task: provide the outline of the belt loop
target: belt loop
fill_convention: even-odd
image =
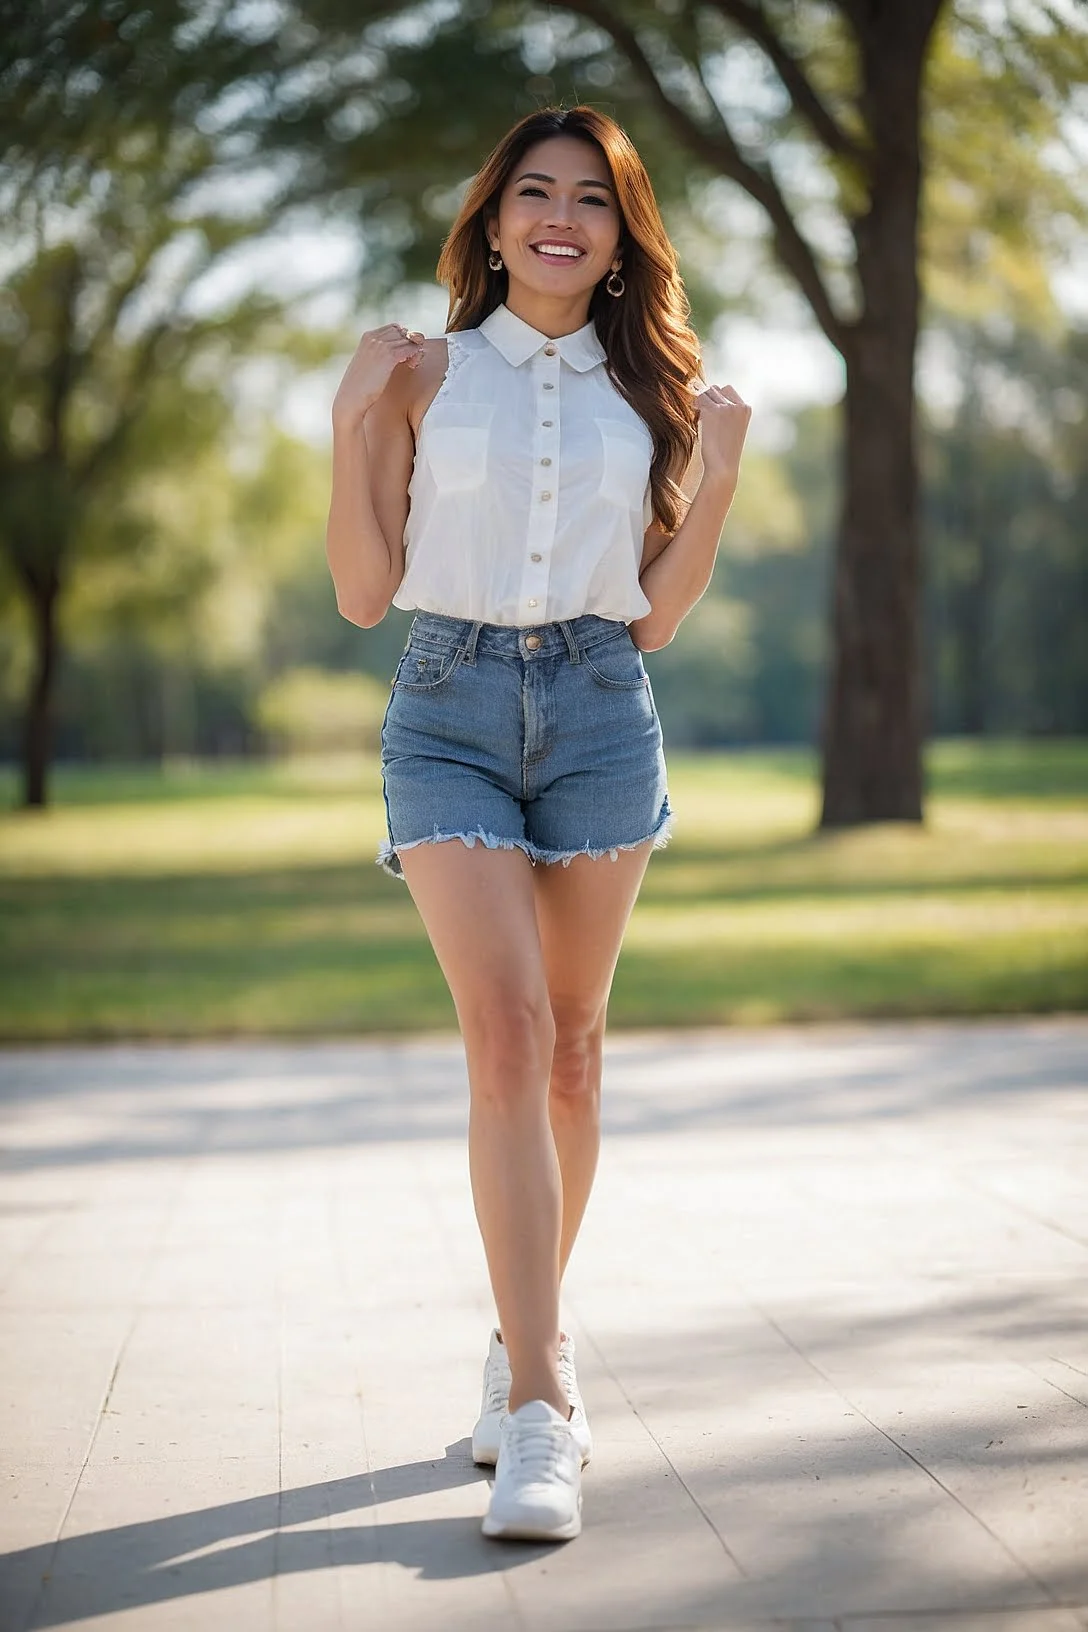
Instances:
[[[477,643],[478,637],[482,627],[482,621],[473,621],[465,645],[465,661],[471,666],[475,664]]]
[[[570,620],[561,620],[559,625],[567,645],[570,662],[574,664],[580,663],[580,653]]]

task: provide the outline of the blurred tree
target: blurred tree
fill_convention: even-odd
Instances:
[[[252,42],[174,0],[157,9],[51,0],[32,8],[0,3],[0,199],[3,221],[0,251],[9,273],[0,306],[0,547],[29,609],[33,648],[22,736],[25,804],[46,803],[61,602],[81,555],[131,552],[144,534],[125,497],[148,471],[192,457],[195,445],[222,432],[226,385],[243,354],[290,344],[281,301],[252,294],[200,307],[208,273],[279,217],[283,189],[252,183],[241,198],[231,189],[231,150],[214,128],[223,83],[237,84],[258,65]]]
[[[1032,237],[1076,191],[1048,161],[1071,90],[1084,78],[1088,32],[1060,0],[1010,0],[996,8],[979,0],[712,0],[569,0],[542,6],[393,7],[353,0],[297,0],[293,11],[310,22],[329,50],[319,90],[290,108],[285,142],[306,145],[345,197],[353,189],[369,230],[408,275],[421,275],[460,179],[513,115],[559,94],[608,101],[646,152],[664,196],[689,197],[712,176],[736,184],[761,208],[773,251],[846,364],[841,510],[835,554],[830,675],[824,714],[824,825],[921,816],[920,554],[914,384],[919,314],[919,236],[927,114],[932,145],[945,167],[927,243],[933,257],[968,246],[975,259],[999,243],[1002,274],[1029,286],[1041,268]]]
[[[334,635],[343,648],[328,666],[357,664],[361,632],[337,616],[322,545],[328,476],[326,454],[270,425],[253,429],[240,450],[236,425],[227,424],[228,404],[216,401],[222,432],[205,439],[174,464],[139,465],[125,478],[119,498],[105,506],[104,525],[116,525],[119,506],[134,534],[131,550],[98,550],[85,538],[65,603],[65,660],[58,678],[55,736],[59,755],[130,759],[250,753],[265,747],[256,705],[263,686],[286,667],[328,664],[328,645]],[[179,405],[169,382],[162,382],[163,419]]]
[[[930,567],[927,587],[931,686],[936,729],[954,734],[1077,734],[1088,728],[1088,335],[1072,336],[1059,346],[1021,329],[996,340],[974,324],[955,337],[962,393],[955,405],[930,415],[924,439]]]
[[[214,147],[238,201],[316,199],[363,222],[363,288],[374,298],[408,278],[427,278],[463,181],[510,119],[543,101],[590,99],[617,113],[648,157],[704,326],[751,257],[741,245],[722,257],[722,189],[741,188],[759,207],[770,246],[847,362],[842,515],[835,557],[830,699],[825,712],[825,822],[919,815],[918,549],[913,383],[918,294],[917,237],[923,131],[929,160],[923,245],[933,307],[994,306],[992,289],[1041,311],[1048,298],[1044,255],[1082,206],[1077,177],[1061,170],[1062,117],[1085,66],[1085,26],[1060,0],[766,0],[591,0],[551,5],[401,5],[359,0],[270,0],[261,5],[52,0],[31,9],[0,0],[4,39],[17,45],[0,84],[0,152],[17,156],[59,150],[90,179],[119,134],[148,120]],[[747,622],[749,648],[757,653],[792,607],[806,629],[745,718],[786,729],[791,676],[816,672],[821,644],[796,597],[821,592],[823,566],[805,581],[800,558],[776,543],[764,557],[728,551],[714,588],[732,601],[763,593],[776,611]],[[282,586],[269,616],[279,639],[305,662],[302,601]],[[301,567],[316,608],[323,592]],[[758,656],[748,683],[763,686]],[[381,631],[391,653],[400,632]]]

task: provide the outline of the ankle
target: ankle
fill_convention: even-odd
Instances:
[[[496,1338],[500,1346],[506,1347],[504,1341],[502,1334],[501,1329],[496,1329]],[[569,1340],[569,1334],[561,1329],[559,1333],[559,1340],[561,1344]]]
[[[573,1407],[561,1392],[557,1393],[551,1390],[517,1395],[512,1389],[508,1409],[511,1414],[532,1401],[542,1400],[569,1422],[573,1414]]]

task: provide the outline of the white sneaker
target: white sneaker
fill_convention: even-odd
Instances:
[[[533,1400],[503,1418],[499,1453],[490,1505],[482,1526],[485,1537],[547,1541],[571,1540],[581,1533],[581,1489],[580,1452],[569,1422],[543,1400]]]
[[[507,1415],[511,1378],[508,1356],[497,1329],[493,1329],[484,1368],[480,1415],[472,1433],[472,1454],[474,1463],[494,1466],[498,1459],[502,1423]],[[570,1425],[580,1452],[582,1468],[588,1464],[594,1447],[575,1372],[573,1339],[565,1336],[560,1343],[558,1362],[560,1379],[572,1409]]]
[[[511,1382],[511,1373],[506,1350],[500,1339],[498,1329],[492,1329],[488,1354],[485,1362],[480,1415],[472,1434],[472,1447],[473,1461],[478,1464],[495,1465],[498,1457],[502,1422],[508,1414],[508,1405]]]
[[[573,1338],[566,1336],[561,1339],[558,1358],[558,1367],[561,1384],[572,1409],[570,1425],[581,1454],[583,1470],[592,1457],[593,1443],[584,1404],[580,1392],[575,1367],[575,1347]]]

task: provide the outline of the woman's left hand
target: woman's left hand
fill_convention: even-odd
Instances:
[[[717,483],[725,482],[736,483],[740,460],[752,411],[731,385],[711,385],[695,399],[700,421],[701,454],[705,479],[709,478]]]

